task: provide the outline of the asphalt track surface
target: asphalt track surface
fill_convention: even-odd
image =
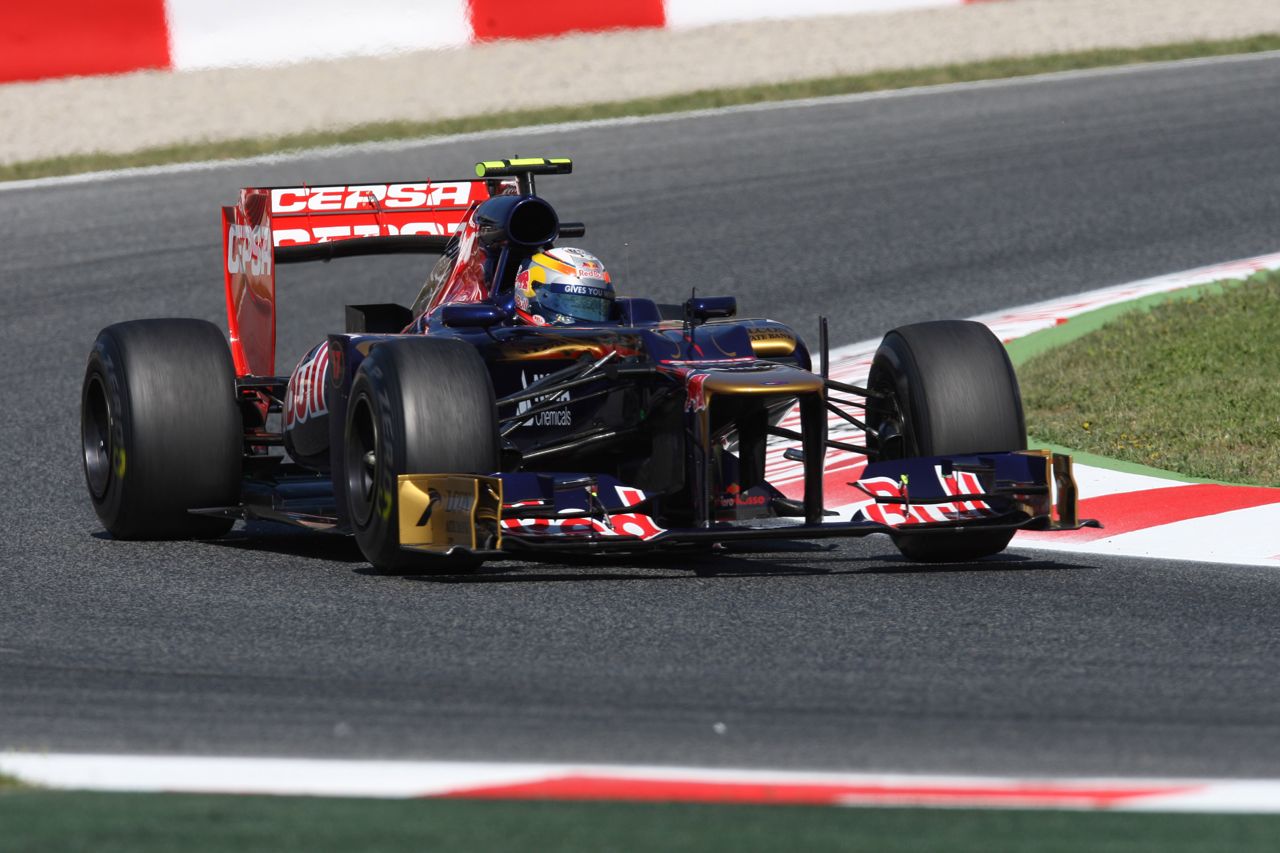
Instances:
[[[260,528],[215,543],[118,543],[104,536],[85,495],[77,447],[78,392],[87,350],[100,326],[140,316],[222,317],[217,209],[240,185],[464,176],[477,158],[542,152],[575,156],[579,173],[540,185],[566,216],[589,222],[591,246],[613,266],[623,290],[675,300],[688,291],[737,293],[745,313],[769,314],[807,329],[826,311],[837,342],[867,339],[903,322],[976,313],[1275,249],[1280,241],[1280,59],[1270,58],[564,132],[0,193],[4,507],[0,549],[0,749],[575,761],[1024,774],[1280,776],[1280,573],[1265,569],[1019,552],[986,563],[922,568],[902,562],[883,538],[695,562],[501,563],[472,578],[420,579],[370,576],[350,543]],[[404,258],[285,268],[280,282],[282,360],[291,361],[317,336],[341,325],[343,302],[412,299],[425,262]]]

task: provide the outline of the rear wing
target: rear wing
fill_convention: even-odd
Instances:
[[[508,189],[496,174],[476,179],[331,186],[299,186],[243,189],[238,204],[222,208],[224,275],[231,351],[238,376],[273,376],[275,372],[275,269],[278,264],[331,259],[335,257],[411,252],[440,254],[474,205]]]

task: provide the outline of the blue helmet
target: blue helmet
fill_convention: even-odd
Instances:
[[[600,260],[585,250],[568,247],[551,249],[537,254],[522,262],[515,279],[514,297],[517,310],[522,313],[527,321],[537,325],[559,324],[563,325],[603,323],[613,321],[615,296],[609,274]]]

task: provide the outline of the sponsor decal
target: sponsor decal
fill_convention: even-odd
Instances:
[[[503,529],[519,534],[542,536],[629,536],[647,540],[655,538],[666,532],[650,515],[634,512],[620,512],[609,515],[608,523],[596,518],[546,519],[506,519],[502,521]],[[616,485],[615,490],[619,498],[626,507],[636,507],[646,499],[645,493],[638,489]]]
[[[600,288],[579,284],[566,284],[562,286],[565,293],[577,295],[584,295],[598,297],[605,297],[606,291]]]
[[[270,275],[273,258],[270,236],[270,229],[266,225],[253,226],[242,224],[228,224],[226,268],[230,274]]]
[[[285,428],[289,429],[302,424],[318,416],[327,414],[327,405],[325,389],[325,381],[330,357],[328,345],[322,345],[310,353],[299,365],[292,374],[288,383],[284,409]]]
[[[725,489],[718,501],[718,506],[723,509],[732,509],[742,507],[759,507],[768,503],[770,497],[762,491],[750,490],[744,493],[738,483],[731,483]]]
[[[487,190],[480,182],[436,182],[312,187],[276,188],[271,191],[271,214],[276,215],[300,214],[310,212],[396,210],[448,207],[468,207],[471,203],[488,197]]]
[[[572,425],[572,414],[567,406],[564,408],[539,412],[521,423],[521,426],[567,427]],[[555,402],[563,402],[567,404],[570,400],[570,392],[566,390],[555,394],[542,395],[529,400],[520,401],[517,405],[517,415],[523,414],[534,408]],[[525,389],[551,374],[547,373],[530,375],[525,372],[521,372],[521,388]],[[545,321],[540,316],[534,316],[534,322]]]
[[[474,494],[470,491],[449,491],[446,503],[446,511],[458,513],[470,513],[474,502]]]
[[[306,245],[362,237],[423,235],[446,236],[458,233],[462,218],[471,204],[489,197],[484,183],[460,182],[434,183],[413,183],[277,188],[270,191],[270,211],[275,220],[274,241],[276,246]]]
[[[348,224],[334,224],[303,227],[279,228],[274,229],[274,242],[276,246],[307,245],[345,239],[365,237],[423,235],[452,235],[460,229],[462,222],[426,221],[409,221],[398,224],[391,222],[366,221],[365,216],[358,216],[359,221]]]
[[[620,513],[609,516],[609,525],[597,518],[545,519],[506,519],[502,521],[503,528],[511,532],[528,535],[553,536],[593,535],[604,536],[631,536],[646,540],[654,538],[665,532],[651,516],[638,513]]]
[[[646,500],[647,496],[642,490],[631,487],[623,486],[615,486],[615,492],[624,506],[631,507],[638,506]]]
[[[760,356],[781,355],[788,355],[794,352],[797,344],[796,336],[792,333],[776,328],[754,328],[748,330],[749,339],[755,354]]]
[[[955,495],[982,494],[984,490],[976,473],[965,471],[954,471],[949,475],[943,475],[941,466],[934,466],[936,475],[941,483],[946,494]],[[978,512],[990,510],[989,505],[981,500],[959,501],[954,504],[963,512]]]
[[[885,476],[859,480],[852,484],[873,499],[857,508],[862,515],[869,520],[894,527],[943,522],[953,522],[970,518],[981,518],[992,514],[989,505],[981,500],[960,501],[921,504],[877,503],[874,498],[900,498],[910,500],[910,486],[905,476],[899,482]],[[984,491],[976,474],[959,471],[943,477],[941,466],[934,466],[934,472],[945,494],[950,495],[980,494]]]
[[[636,536],[645,540],[652,539],[665,532],[664,528],[659,527],[651,516],[639,513],[620,513],[609,517],[613,528],[612,532],[616,535],[625,535]]]
[[[445,522],[445,532],[450,541],[462,542],[471,536],[473,528],[471,516],[474,503],[474,491],[449,489],[446,493],[444,504],[444,510],[447,515]]]

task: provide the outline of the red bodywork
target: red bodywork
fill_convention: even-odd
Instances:
[[[483,180],[426,181],[338,186],[255,188],[243,189],[237,206],[222,208],[224,270],[230,344],[238,376],[275,376],[276,248],[311,245],[358,238],[413,235],[460,236],[460,251],[447,279],[433,296],[428,311],[445,302],[480,301],[488,295],[483,275],[484,251],[478,243],[470,215],[479,204],[489,198],[491,182]]]

